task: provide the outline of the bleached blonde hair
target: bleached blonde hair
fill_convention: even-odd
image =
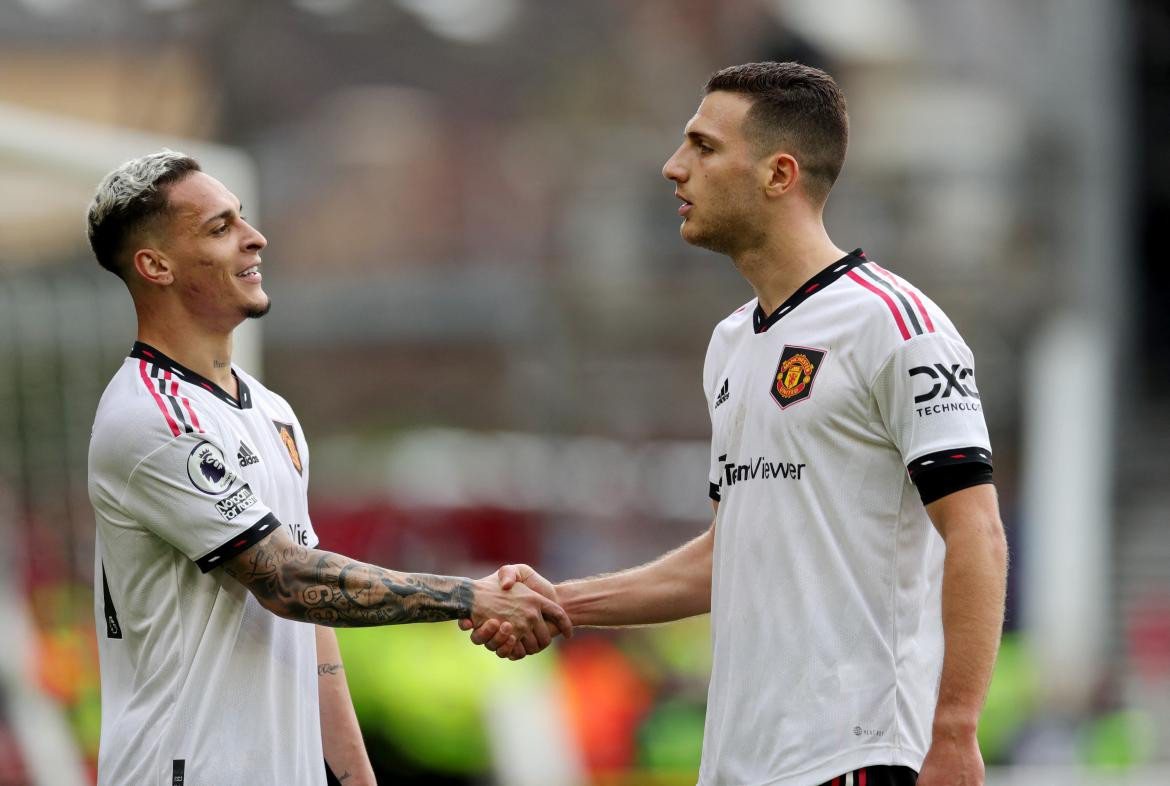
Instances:
[[[97,260],[102,267],[125,279],[124,270],[120,257],[129,235],[167,210],[166,187],[194,172],[202,171],[198,161],[184,154],[167,148],[124,163],[106,175],[99,184],[87,214],[88,238]]]

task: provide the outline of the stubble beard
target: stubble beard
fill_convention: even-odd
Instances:
[[[272,303],[269,297],[262,306],[248,306],[243,309],[243,314],[246,319],[258,319],[263,317],[270,312]]]
[[[720,254],[733,257],[753,233],[751,227],[742,221],[736,221],[726,217],[721,217],[704,228],[692,226],[694,232],[688,237],[686,221],[680,229],[683,238],[692,245]]]

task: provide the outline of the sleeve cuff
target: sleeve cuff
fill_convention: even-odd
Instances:
[[[923,504],[927,505],[952,493],[970,487],[993,482],[993,469],[990,451],[976,446],[932,453],[915,460],[908,465],[909,476],[917,488]]]
[[[219,566],[224,562],[241,553],[268,535],[281,525],[272,513],[269,513],[245,531],[236,535],[230,540],[206,555],[196,560],[196,564],[203,573],[207,573]]]

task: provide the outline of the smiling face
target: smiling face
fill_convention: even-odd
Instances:
[[[769,178],[768,161],[746,135],[744,126],[753,102],[742,94],[718,91],[707,95],[685,128],[685,139],[663,167],[663,175],[676,184],[675,194],[684,201],[678,212],[684,217],[679,233],[689,243],[731,256],[762,241],[766,228],[767,218],[765,188]]]
[[[135,257],[155,252],[166,262],[172,278],[168,282],[188,313],[211,326],[233,327],[245,318],[263,316],[271,305],[262,285],[260,252],[266,245],[267,239],[242,218],[240,201],[221,183],[203,172],[193,172],[167,188],[167,211],[150,233],[155,239],[156,250],[143,249]]]

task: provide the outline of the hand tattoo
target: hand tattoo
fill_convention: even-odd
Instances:
[[[334,553],[299,546],[275,532],[224,564],[224,571],[248,587],[265,607],[285,617],[332,627],[359,627],[418,622],[455,620],[470,617],[475,592],[469,579],[419,574],[405,574],[362,563]]]

